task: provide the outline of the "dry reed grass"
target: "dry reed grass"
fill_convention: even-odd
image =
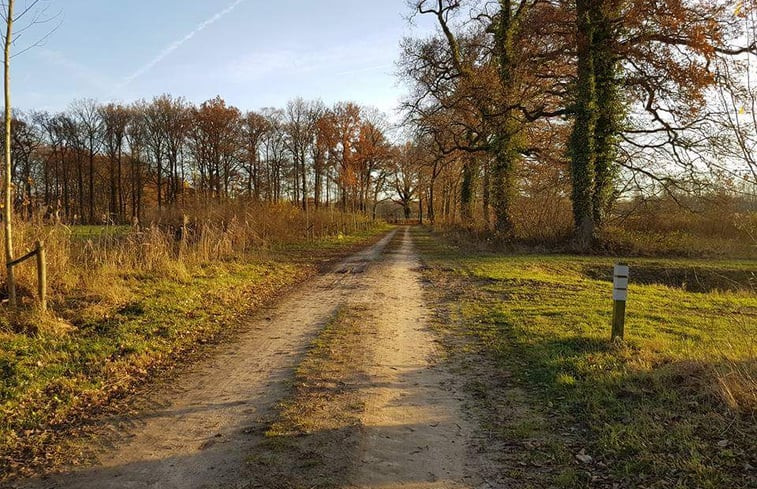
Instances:
[[[250,259],[255,254],[272,247],[318,240],[326,237],[368,229],[373,223],[365,216],[342,213],[332,209],[311,210],[307,213],[288,203],[275,204],[236,201],[219,204],[170,209],[155,214],[148,225],[129,227],[70,227],[60,224],[51,224],[40,219],[14,222],[14,249],[17,257],[33,248],[37,240],[43,240],[46,248],[50,296],[53,307],[73,295],[93,302],[118,303],[129,297],[128,288],[114,278],[129,273],[135,276],[169,277],[181,281],[189,278],[191,270],[213,263]],[[36,288],[36,270],[33,260],[16,268],[17,287],[22,304],[33,304]],[[5,270],[2,266],[0,280],[5,284]]]

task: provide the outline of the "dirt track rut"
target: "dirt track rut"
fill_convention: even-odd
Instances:
[[[350,483],[359,488],[412,489],[445,489],[474,487],[474,471],[467,470],[468,437],[472,431],[461,411],[461,399],[451,374],[436,363],[438,347],[428,326],[430,311],[424,299],[419,269],[421,265],[406,227],[397,248],[389,251],[385,259],[376,264],[366,278],[372,285],[350,298],[372,312],[369,316],[373,334],[370,344],[372,363],[364,367],[369,379],[361,393],[366,405],[361,421],[364,428],[358,465]]]

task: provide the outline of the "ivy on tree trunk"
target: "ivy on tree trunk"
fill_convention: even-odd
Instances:
[[[588,247],[594,236],[595,228],[593,204],[594,200],[595,166],[596,160],[596,145],[595,136],[598,117],[596,78],[594,59],[592,53],[592,45],[594,41],[594,29],[591,12],[593,0],[576,0],[577,26],[577,66],[576,97],[574,109],[575,120],[570,142],[573,211],[577,242],[582,247]]]
[[[519,129],[512,105],[517,83],[515,72],[516,57],[514,53],[514,39],[519,25],[513,15],[513,8],[511,0],[500,0],[500,11],[495,27],[495,45],[499,67],[499,76],[502,92],[503,110],[492,142],[493,156],[490,177],[492,207],[494,211],[494,233],[501,237],[510,237],[514,230],[510,212],[515,191],[515,175],[516,165],[520,155]]]

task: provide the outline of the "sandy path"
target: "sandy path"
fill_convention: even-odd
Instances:
[[[380,243],[342,262],[331,273],[318,277],[255,319],[233,345],[225,345],[209,360],[197,365],[168,387],[160,386],[153,402],[159,407],[120,424],[119,444],[102,451],[98,466],[10,486],[28,489],[125,488],[247,488],[252,478],[246,470],[246,458],[254,453],[260,438],[261,419],[266,419],[287,392],[286,385],[310,341],[341,310],[356,311],[363,324],[361,341],[366,351],[367,364],[354,366],[366,379],[356,394],[364,401],[358,444],[357,460],[342,487],[389,489],[453,489],[481,487],[468,464],[469,437],[473,431],[461,411],[461,398],[452,375],[435,361],[438,347],[428,325],[430,310],[425,303],[418,260],[407,228],[387,235]]]
[[[367,339],[373,363],[365,367],[369,379],[361,393],[367,406],[361,420],[364,427],[359,458],[350,485],[363,488],[421,489],[478,487],[467,469],[467,437],[473,431],[462,416],[460,394],[456,393],[451,374],[435,363],[437,346],[427,324],[429,309],[424,303],[419,264],[407,227],[401,235],[399,246],[387,252],[387,258],[373,266],[366,280],[372,284],[352,300],[371,312],[366,317],[366,328],[373,334]]]
[[[330,273],[316,278],[255,319],[234,344],[224,346],[208,361],[197,365],[169,387],[164,387],[152,402],[160,407],[118,425],[120,442],[114,447],[103,450],[97,467],[75,471],[45,479],[19,482],[9,487],[30,488],[163,488],[224,488],[245,487],[245,458],[253,447],[256,423],[285,395],[285,383],[302,357],[305,347],[348,298],[360,290],[367,265],[378,259],[395,233],[391,233],[374,246],[345,260]]]

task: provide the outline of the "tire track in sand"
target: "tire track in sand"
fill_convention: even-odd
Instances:
[[[462,412],[462,395],[457,393],[453,376],[435,360],[440,348],[428,326],[430,310],[424,301],[419,258],[413,248],[408,228],[404,229],[397,246],[387,251],[387,257],[372,267],[368,280],[373,282],[371,287],[353,297],[353,302],[369,307],[373,313],[366,316],[366,326],[371,332],[369,349],[374,362],[364,367],[368,379],[361,393],[366,405],[362,417],[363,431],[357,465],[348,485],[361,488],[404,489],[461,488],[480,487],[468,464],[468,438],[473,431]]]

